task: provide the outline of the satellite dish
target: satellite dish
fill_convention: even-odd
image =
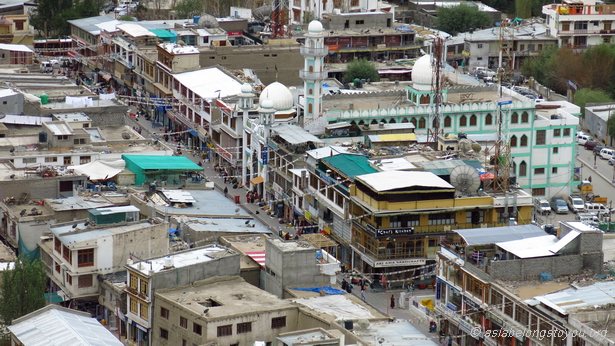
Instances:
[[[475,169],[471,167],[466,165],[462,165],[457,167],[453,169],[450,175],[450,179],[451,183],[456,189],[456,190],[465,195],[475,193],[480,186],[480,179],[478,173]]]
[[[468,139],[461,139],[458,144],[459,149],[462,153],[466,154],[470,152],[472,149],[472,141]]]

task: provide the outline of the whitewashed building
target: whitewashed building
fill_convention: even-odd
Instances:
[[[615,20],[615,5],[603,3],[602,1],[590,0],[573,1],[565,0],[557,4],[550,4],[543,6],[542,12],[546,17],[546,23],[548,27],[547,35],[551,35],[557,38],[559,46],[574,49],[583,49],[605,43],[613,43],[615,34],[615,26],[612,25]]]

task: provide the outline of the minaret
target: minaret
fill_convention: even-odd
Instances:
[[[322,115],[322,81],[328,76],[324,68],[324,58],[327,54],[328,50],[324,43],[324,30],[322,25],[318,20],[314,20],[308,24],[308,32],[305,36],[305,44],[300,48],[300,52],[304,57],[304,68],[300,72],[300,76],[304,81],[304,124]]]
[[[241,92],[239,95],[239,107],[242,112],[242,130],[241,128],[242,136],[242,185],[247,187],[250,179],[247,173],[247,169],[251,164],[251,160],[250,155],[247,155],[247,151],[246,149],[250,147],[251,143],[247,143],[247,133],[245,129],[248,129],[249,110],[253,108],[253,99],[255,95],[253,94],[253,90],[250,84],[244,83],[241,88]]]
[[[265,197],[264,193],[265,191],[264,187],[267,185],[268,180],[269,142],[271,127],[274,121],[275,110],[273,107],[273,101],[267,98],[261,102],[258,110],[259,114],[259,122],[263,129],[262,139],[263,138],[262,148],[253,148],[259,156],[258,161],[258,171],[257,173],[263,177],[263,182],[262,187],[259,193],[261,196]],[[257,135],[254,132],[252,136]]]

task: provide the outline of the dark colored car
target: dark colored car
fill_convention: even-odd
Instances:
[[[601,150],[604,148],[605,148],[605,146],[601,144],[596,145],[593,149],[592,149],[595,155],[599,155]]]
[[[601,144],[600,143],[596,141],[587,141],[584,145],[585,149],[588,150],[595,150],[593,149],[597,146]]]

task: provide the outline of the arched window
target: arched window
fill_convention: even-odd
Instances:
[[[528,137],[526,135],[522,135],[520,139],[520,146],[523,147],[527,147],[528,143]]]
[[[440,126],[439,120],[438,118],[434,118],[432,122],[432,127],[435,128],[439,128]]]
[[[409,122],[407,118],[402,118],[402,121],[400,122],[404,123],[408,123]]]
[[[464,127],[467,126],[467,119],[465,115],[462,115],[459,121],[459,125],[460,127]]]
[[[511,116],[511,123],[515,124],[519,122],[519,117],[517,112],[513,112]]]
[[[410,122],[413,124],[414,124],[415,128],[417,128],[417,119],[415,118],[411,118]]]
[[[524,123],[528,123],[529,121],[529,115],[527,111],[524,111],[521,116],[521,122]]]
[[[450,116],[446,116],[444,119],[444,127],[451,127],[451,125],[452,121]]]
[[[472,114],[470,117],[470,126],[476,126],[477,124],[477,119],[476,115]]]
[[[418,128],[423,129],[426,127],[426,121],[424,117],[421,117],[419,120]]]
[[[512,147],[516,147],[517,145],[517,137],[514,135],[513,135],[510,140],[510,146]]]
[[[358,124],[359,125],[364,125],[364,120],[360,120]]]
[[[488,113],[485,118],[485,125],[492,125],[493,123],[493,118],[492,114]]]
[[[371,124],[376,125],[378,124],[378,121],[375,119],[374,118],[371,122]]]
[[[517,165],[515,161],[513,159],[512,164],[513,174],[516,175],[517,175]]]
[[[527,176],[527,163],[524,161],[522,161],[519,166],[519,176],[523,177]]]
[[[391,124],[396,123],[396,120],[392,118],[393,119],[390,119],[389,123]]]

